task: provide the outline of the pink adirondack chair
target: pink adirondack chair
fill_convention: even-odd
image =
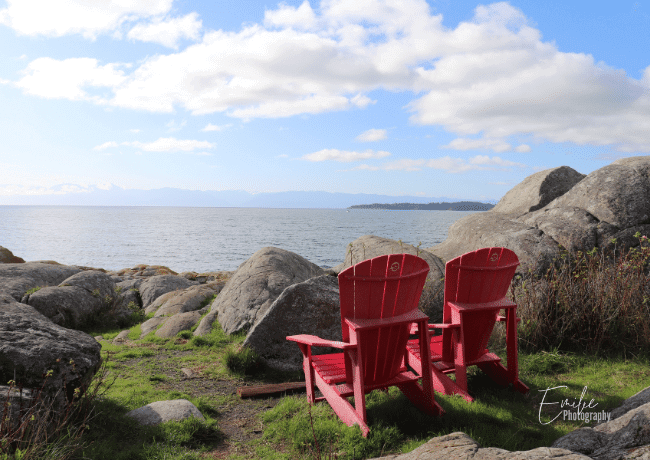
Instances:
[[[341,272],[338,277],[339,281],[342,335],[343,342],[327,340],[311,335],[300,335],[288,336],[287,340],[297,342],[303,354],[303,368],[305,375],[308,399],[310,403],[325,399],[343,422],[350,426],[359,425],[365,438],[369,431],[366,415],[365,395],[373,390],[396,386],[421,410],[431,415],[441,415],[445,413],[435,400],[431,378],[428,349],[429,337],[427,325],[428,317],[417,308],[429,267],[424,259],[408,254],[391,254],[363,261]],[[419,324],[419,342],[424,350],[422,385],[417,384],[419,377],[405,367],[410,328],[413,323]],[[342,353],[312,355],[312,346],[332,347],[342,350]],[[315,384],[324,397],[315,398]],[[354,396],[354,408],[348,400],[349,396]]]
[[[432,336],[429,349],[432,361],[431,371],[435,390],[444,394],[458,394],[471,403],[473,399],[468,393],[466,368],[475,365],[503,387],[513,383],[513,388],[525,394],[530,390],[518,377],[517,330],[516,304],[505,298],[519,261],[515,253],[507,248],[493,247],[469,252],[446,263],[445,274],[443,324],[429,324],[429,329],[442,329],[442,335]],[[501,358],[486,348],[496,321],[506,322],[507,368],[502,365]],[[421,375],[428,372],[423,364],[427,359],[418,340],[410,340],[408,344],[408,364]],[[455,373],[455,381],[448,377],[450,373]],[[501,309],[505,309],[505,316],[498,315]]]

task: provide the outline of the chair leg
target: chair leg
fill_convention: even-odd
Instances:
[[[315,403],[314,373],[314,370],[311,364],[311,354],[308,345],[298,343],[303,354],[303,371],[305,376],[306,390],[308,402],[311,404]]]
[[[411,381],[412,382],[407,382],[397,385],[400,390],[415,406],[428,415],[433,416],[442,416],[445,412],[444,410],[435,399],[431,399],[417,382]]]
[[[350,403],[347,399],[338,394],[334,387],[328,384],[315,372],[315,382],[322,394],[339,418],[347,425],[351,427],[358,423],[364,437],[366,437],[369,431],[365,418],[361,418],[358,412]],[[364,410],[365,408],[365,400],[362,396],[360,400],[364,402]],[[357,402],[355,397],[355,406]]]

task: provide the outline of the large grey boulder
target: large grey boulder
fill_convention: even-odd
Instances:
[[[180,289],[185,289],[191,286],[200,284],[197,282],[188,280],[183,277],[175,275],[156,275],[148,278],[141,283],[139,289],[143,307],[145,309],[156,299],[163,294]]]
[[[310,278],[324,274],[322,269],[297,254],[283,249],[271,247],[266,247],[257,251],[246,261],[241,264],[215,300],[212,305],[211,312],[215,312],[225,333],[230,334],[250,328],[264,315],[271,305],[286,287],[306,280]],[[212,322],[215,315],[210,315]]]
[[[243,344],[252,348],[264,359],[269,367],[285,371],[297,371],[302,369],[302,354],[297,344],[285,340],[288,335],[306,334],[315,335],[325,339],[342,341],[338,281],[334,276],[324,275],[287,287],[273,303],[262,318],[251,328]],[[316,355],[328,351],[315,346],[312,350]]]
[[[611,419],[594,427],[584,427],[574,431],[558,439],[553,443],[553,447],[559,447],[584,454],[595,460],[626,460],[650,458],[650,387],[627,399],[619,408],[611,412]]]
[[[427,280],[420,298],[419,309],[429,316],[432,322],[442,321],[444,276],[445,264],[439,256],[425,250],[406,243],[373,235],[364,235],[351,242],[348,246],[344,262],[334,268],[335,272],[339,273],[343,270],[362,261],[383,255],[392,254],[406,253],[418,256],[427,262],[430,270],[427,276]]]
[[[82,271],[81,268],[56,264],[35,262],[25,262],[27,263],[7,264],[0,264],[0,291],[4,291],[18,301],[31,289],[38,287],[51,286],[55,286],[71,276]]]
[[[79,328],[96,321],[101,314],[111,308],[117,300],[116,286],[111,276],[101,271],[89,270],[75,274],[63,281],[59,286],[43,288],[27,296],[23,297],[22,301],[33,307],[58,325],[70,328]]]
[[[180,421],[189,418],[196,418],[204,420],[204,417],[195,405],[185,399],[178,400],[158,401],[128,412],[126,416],[133,418],[141,425],[150,426],[170,421]]]
[[[192,286],[181,291],[174,291],[170,293],[164,294],[165,299],[156,310],[154,316],[172,316],[178,313],[183,313],[198,310],[204,306],[203,304],[206,300],[211,298],[220,291],[223,285],[218,283],[217,285],[208,284]],[[158,303],[160,298],[151,304],[155,307]]]
[[[650,231],[650,155],[620,159],[583,177],[568,167],[556,168],[532,175],[507,193],[493,209],[487,212],[473,214],[458,220],[450,227],[447,238],[443,243],[427,249],[446,261],[481,247],[504,246],[516,252],[521,262],[518,272],[525,274],[534,267],[537,274],[544,273],[551,260],[559,255],[559,245],[571,251],[588,251],[596,247],[600,248],[611,247],[613,237],[619,247],[629,247],[639,245],[634,235],[637,231],[646,234]]]
[[[442,243],[427,250],[447,261],[468,252],[485,247],[505,247],[514,251],[518,256],[520,263],[517,273],[527,273],[529,269],[534,270],[538,274],[544,273],[554,258],[559,255],[558,243],[539,229],[514,220],[507,214],[486,212],[472,214],[458,220],[450,227],[447,239]]]
[[[512,452],[498,448],[481,448],[479,444],[463,432],[456,432],[450,434],[433,438],[426,443],[409,453],[380,457],[371,460],[491,460],[549,460],[553,459],[562,460],[590,460],[587,456],[564,449],[542,447],[527,451]]]
[[[3,263],[22,263],[26,262],[22,258],[15,256],[14,255],[10,250],[1,246],[0,247],[0,264]]]
[[[141,339],[150,333],[157,330],[160,326],[164,324],[168,319],[167,317],[161,317],[153,317],[146,321],[141,324],[141,333],[140,337]]]
[[[439,280],[444,278],[445,265],[441,258],[422,248],[417,248],[413,245],[394,240],[373,235],[365,235],[356,239],[347,246],[344,263],[336,267],[336,271],[341,271],[364,260],[389,254],[395,254],[406,253],[418,256],[426,261],[429,265],[430,270],[427,278],[433,280]]]
[[[155,335],[162,338],[168,338],[175,337],[180,331],[189,330],[198,323],[202,315],[200,311],[188,311],[190,312],[178,313],[167,319],[160,328],[156,330]]]
[[[28,388],[39,388],[43,383],[43,376],[52,369],[52,376],[48,379],[46,390],[52,395],[63,388],[67,397],[71,398],[76,387],[84,388],[97,370],[101,361],[100,352],[101,346],[94,338],[82,332],[65,328],[55,324],[30,306],[16,302],[10,295],[0,293],[0,382],[5,383],[12,379]]]
[[[520,183],[505,194],[495,207],[489,211],[494,212],[512,214],[519,216],[540,209],[555,199],[563,195],[584,178],[584,175],[567,166],[561,166],[536,173],[529,176]]]

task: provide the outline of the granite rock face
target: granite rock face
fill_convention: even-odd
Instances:
[[[223,287],[222,283],[210,284],[192,286],[181,291],[175,291],[165,294],[166,298],[160,305],[155,312],[155,316],[172,316],[178,313],[182,313],[199,310],[202,303],[219,293]],[[151,304],[156,305],[158,300]]]
[[[650,458],[650,387],[627,399],[619,408],[611,411],[611,419],[594,427],[584,427],[567,434],[554,442],[552,447],[559,447],[584,454],[595,460],[626,460]]]
[[[55,286],[59,284],[71,276],[82,271],[79,267],[37,262],[25,262],[27,263],[9,264],[0,264],[0,290],[12,296],[15,300],[20,301],[27,291],[36,287]]]
[[[335,276],[323,275],[287,287],[268,309],[265,314],[248,333],[243,345],[251,347],[265,360],[267,365],[273,368],[285,371],[302,370],[302,354],[297,344],[286,340],[286,336],[301,334],[315,335],[325,339],[338,341],[342,340],[340,308],[338,282]],[[332,350],[316,347],[312,347],[313,354],[321,354]]]
[[[611,240],[615,237],[617,247],[629,247],[638,245],[638,241],[633,235],[637,232],[646,235],[650,232],[650,155],[620,159],[585,176],[565,167],[551,169],[534,174],[508,192],[494,208],[487,212],[471,214],[457,221],[450,227],[447,238],[443,243],[427,249],[446,261],[481,247],[504,246],[516,252],[521,262],[518,272],[525,274],[531,269],[538,274],[544,273],[552,260],[559,255],[560,245],[570,251],[589,251],[595,247],[603,248],[612,246]]]
[[[76,274],[66,279],[58,286],[43,288],[22,298],[22,302],[33,307],[58,325],[71,328],[78,328],[96,319],[105,310],[117,300],[116,286],[112,278],[102,271],[88,270]]]
[[[254,253],[248,260],[241,264],[213,303],[211,309],[212,314],[203,318],[206,324],[203,329],[210,328],[217,314],[220,323],[225,333],[232,334],[252,327],[261,319],[275,300],[288,286],[305,281],[310,278],[324,274],[321,268],[298,255],[294,253],[283,249],[271,247],[265,247]]]
[[[481,448],[477,442],[463,432],[457,432],[433,438],[418,448],[408,453],[397,455],[390,455],[371,460],[482,460],[590,460],[587,456],[564,449],[542,447],[527,451],[512,452],[497,448]]]
[[[496,206],[491,211],[519,216],[542,208],[555,199],[563,195],[579,182],[586,176],[567,166],[562,166],[547,170],[541,171],[530,176],[506,193]]]
[[[149,277],[141,283],[139,289],[143,307],[145,309],[151,305],[155,300],[163,294],[180,289],[185,289],[191,286],[200,284],[198,282],[189,280],[183,277],[175,275],[157,275]]]
[[[75,388],[79,387],[84,388],[97,370],[101,361],[100,352],[101,346],[94,338],[82,332],[65,328],[54,323],[30,306],[16,302],[10,295],[0,293],[0,382],[4,383],[15,378],[16,382],[28,388],[39,388],[43,383],[43,377],[51,369],[53,374],[47,381],[47,392],[52,395],[63,388],[66,397],[71,398]]]

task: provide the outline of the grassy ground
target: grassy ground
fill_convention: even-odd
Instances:
[[[647,352],[650,347],[650,265],[650,249],[647,238],[641,237],[640,249],[617,259],[591,252],[561,261],[544,279],[514,284],[512,296],[519,303],[520,327],[520,377],[531,389],[527,395],[500,388],[478,371],[469,371],[467,387],[476,400],[471,404],[458,397],[435,396],[446,412],[443,417],[428,417],[417,410],[395,387],[387,393],[376,391],[366,397],[370,436],[363,438],[358,427],[350,428],[340,422],[326,402],[310,406],[304,394],[258,399],[241,399],[235,394],[238,386],[301,380],[303,375],[274,373],[263,368],[253,354],[239,350],[244,335],[226,336],[217,325],[208,337],[195,338],[186,330],[173,339],[157,339],[152,334],[140,341],[140,325],[132,327],[128,342],[112,343],[119,330],[90,330],[90,335],[103,335],[102,352],[107,367],[94,380],[104,388],[92,401],[93,413],[83,421],[88,428],[70,422],[68,434],[58,435],[58,444],[69,444],[60,454],[35,450],[33,455],[18,455],[3,439],[0,460],[35,458],[113,460],[166,459],[175,460],[217,458],[231,459],[368,458],[390,453],[409,452],[432,437],[463,430],[483,446],[523,451],[552,444],[554,440],[586,423],[563,419],[560,405],[588,403],[590,412],[611,411],[632,395],[649,385],[650,363]],[[129,411],[152,402],[183,398],[192,401],[206,418],[144,428],[124,415]],[[504,358],[502,330],[497,329],[490,348]],[[15,443],[25,452],[26,444]]]
[[[278,374],[255,368],[253,361],[241,363],[239,375],[230,371],[225,363],[238,360],[237,348],[244,336],[226,336],[217,328],[209,337],[193,341],[187,334],[168,340],[149,338],[114,344],[110,341],[119,331],[103,331],[103,355],[108,359],[103,380],[110,385],[105,393],[94,402],[95,414],[80,441],[81,447],[72,458],[84,458],[97,460],[146,459],[256,458],[283,459],[308,458],[367,458],[389,453],[410,451],[434,436],[460,431],[467,433],[482,445],[521,451],[550,445],[555,439],[585,424],[581,422],[558,420],[550,422],[560,410],[548,404],[539,412],[544,389],[565,386],[549,392],[545,401],[577,400],[586,386],[585,400],[594,399],[598,410],[610,411],[628,397],[647,386],[650,375],[650,361],[638,358],[618,359],[551,352],[520,355],[521,377],[532,389],[527,396],[496,386],[478,371],[469,375],[469,388],[476,401],[470,404],[457,397],[436,396],[446,412],[444,418],[429,417],[421,413],[395,388],[386,393],[374,392],[367,397],[370,434],[365,440],[357,427],[350,428],[341,423],[325,402],[309,407],[304,393],[264,399],[240,399],[235,392],[239,386],[301,379],[299,374]],[[154,401],[186,398],[198,407],[207,419],[202,422],[192,420],[147,428],[141,427],[123,414]],[[182,369],[190,370],[190,378]]]

